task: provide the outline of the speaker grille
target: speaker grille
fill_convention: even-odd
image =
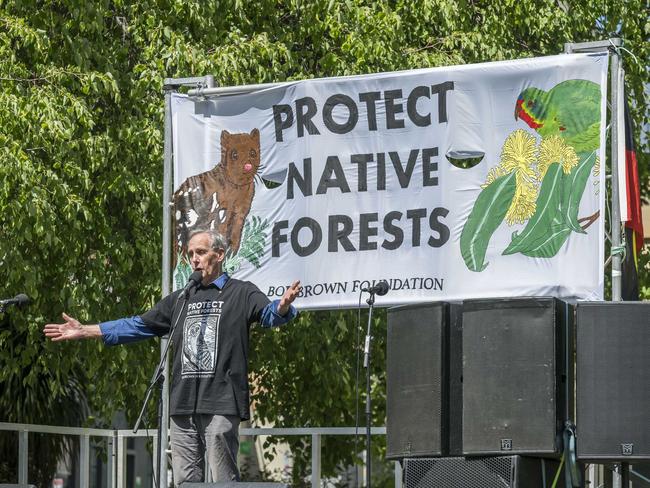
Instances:
[[[446,366],[445,354],[446,328],[446,303],[434,303],[422,305],[391,308],[388,313],[387,369],[387,459],[394,459],[410,456],[431,456],[442,455],[446,450],[446,421],[444,414],[446,387],[443,379],[446,375],[443,370]]]
[[[650,425],[648,419],[650,408],[650,381],[647,376],[650,371],[650,303],[606,302],[576,304],[577,342],[576,346],[577,410],[577,454],[580,459],[611,460],[650,459]]]
[[[404,459],[404,488],[547,488],[551,485],[560,465],[559,461],[539,458],[516,456],[496,456],[492,457],[480,457],[420,458]],[[564,488],[564,477],[560,474],[558,481],[557,488]]]
[[[513,486],[514,463],[514,457],[502,457],[472,458],[409,459],[405,460],[405,488],[485,488],[496,487],[500,488]]]
[[[560,391],[558,363],[561,359],[560,326],[556,312],[560,302],[550,298],[521,299],[474,300],[463,303],[462,346],[462,452],[466,455],[475,455],[520,453],[554,455],[558,453],[558,430],[561,425],[558,398]]]

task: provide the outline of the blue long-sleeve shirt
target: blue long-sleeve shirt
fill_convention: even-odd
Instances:
[[[132,316],[111,321],[103,322],[99,324],[104,344],[110,345],[126,344],[160,335],[146,325],[140,316]],[[277,312],[280,300],[276,299],[265,306],[261,313],[260,320],[262,327],[268,328],[278,326],[286,323],[294,318],[297,314],[296,308],[291,305],[287,314],[283,316]],[[227,274],[223,273],[212,283],[220,289],[224,287],[229,278]]]

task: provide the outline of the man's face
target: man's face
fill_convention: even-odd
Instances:
[[[199,270],[202,272],[203,279],[202,281],[205,286],[215,280],[221,273],[221,264],[225,256],[225,250],[216,251],[212,249],[210,236],[204,232],[193,236],[189,241],[188,256],[190,260],[191,266],[194,271]]]

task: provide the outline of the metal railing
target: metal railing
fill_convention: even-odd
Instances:
[[[152,460],[157,458],[157,430],[141,431],[135,434],[130,430],[117,430],[67,427],[0,422],[0,431],[12,431],[18,433],[18,483],[22,485],[28,484],[28,463],[29,433],[74,436],[79,437],[79,474],[80,486],[88,488],[90,479],[90,437],[102,437],[107,439],[108,448],[107,465],[107,486],[111,488],[126,488],[126,439],[137,437],[151,437],[153,441]],[[355,435],[358,431],[353,427],[291,428],[239,428],[239,434],[243,436],[311,436],[311,488],[321,488],[321,442],[323,436],[340,435]],[[395,487],[401,488],[402,484],[401,464],[394,461]],[[371,435],[386,435],[386,427],[372,427]],[[358,435],[364,435],[365,429],[359,428]]]

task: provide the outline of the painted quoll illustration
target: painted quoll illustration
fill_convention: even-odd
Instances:
[[[596,152],[600,144],[600,87],[595,83],[584,80],[567,80],[546,91],[534,87],[526,88],[517,97],[514,113],[515,119],[523,121],[541,137],[539,143],[535,136],[522,129],[513,131],[503,144],[499,164],[491,169],[462,231],[460,241],[461,252],[468,269],[479,272],[488,267],[485,257],[490,238],[505,219],[507,225],[526,224],[522,230],[513,232],[511,241],[502,254],[506,255],[520,253],[528,257],[551,258],[557,254],[572,232],[581,233],[599,217],[599,212],[579,220],[578,213],[581,199],[592,170],[598,171]]]
[[[189,236],[194,230],[207,229],[217,229],[228,241],[229,254],[235,255],[240,247],[244,223],[250,211],[255,191],[255,178],[260,167],[260,135],[258,129],[254,129],[249,133],[230,133],[224,129],[221,133],[221,160],[215,167],[206,172],[187,178],[173,196],[174,210],[175,248],[174,256],[185,255]]]

